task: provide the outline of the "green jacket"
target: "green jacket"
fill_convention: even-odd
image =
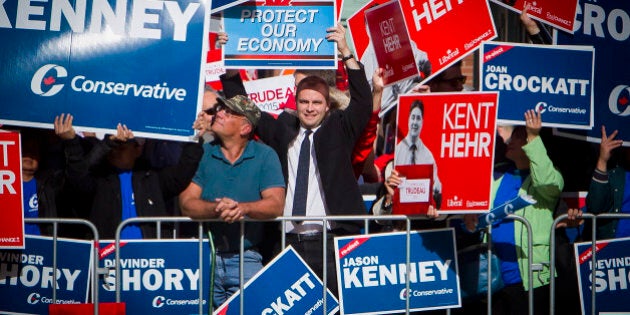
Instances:
[[[625,171],[622,167],[618,166],[606,173],[602,173],[596,169],[593,174],[590,185],[586,201],[588,212],[595,214],[606,213],[620,213],[623,200],[623,196],[625,187]],[[618,220],[610,219],[597,219],[597,239],[609,239],[615,237]]]
[[[533,205],[528,206],[515,212],[519,216],[523,217],[531,224],[533,235],[533,264],[544,263],[542,271],[534,271],[533,280],[534,278],[533,289],[548,284],[550,280],[550,271],[549,267],[550,255],[550,235],[554,219],[553,213],[561,194],[564,184],[562,175],[554,166],[548,155],[543,143],[540,137],[536,137],[533,141],[522,147],[530,161],[530,174],[524,181],[519,191],[519,195],[527,194],[532,196],[537,202]],[[527,228],[519,221],[514,221],[515,243],[520,273],[525,290],[527,290],[529,286],[527,253],[528,255],[528,243]],[[493,182],[492,194],[493,201],[503,178],[502,176]]]

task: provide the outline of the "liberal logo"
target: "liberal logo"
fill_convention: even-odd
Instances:
[[[47,64],[38,69],[33,76],[31,83],[31,88],[32,92],[38,95],[43,96],[51,96],[55,95],[60,92],[64,85],[62,84],[57,84],[57,80],[60,78],[65,78],[67,75],[67,71],[64,67],[54,64]]]
[[[159,308],[164,306],[165,304],[165,297],[161,296],[157,296],[153,299],[152,304],[152,306],[155,308]]]
[[[534,109],[535,109],[535,111],[541,114],[543,114],[547,109],[548,104],[544,102],[541,102],[537,103]]]
[[[27,303],[33,305],[38,303],[41,297],[38,293],[31,293],[27,298]]]
[[[630,86],[624,85],[617,85],[611,92],[609,99],[609,108],[612,113],[616,115],[624,117],[626,116],[630,116]]]

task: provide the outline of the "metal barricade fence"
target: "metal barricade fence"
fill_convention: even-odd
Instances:
[[[511,220],[518,221],[524,225],[527,230],[528,258],[528,290],[528,307],[529,305],[528,314],[533,315],[534,308],[533,279],[533,273],[534,269],[538,270],[540,266],[533,264],[533,254],[532,231],[531,224],[524,218],[518,215],[510,214],[502,220]],[[487,309],[486,310],[487,314],[492,314],[492,282],[487,280],[486,297],[487,302],[486,305]],[[492,243],[492,224],[489,224],[486,229],[488,236],[487,242]],[[487,279],[492,279],[491,259],[487,259],[487,273],[488,271]],[[487,257],[491,257],[492,253],[492,246],[488,246],[487,251]],[[446,314],[450,314],[450,309],[448,309]],[[452,218],[449,218],[450,221]]]
[[[278,222],[281,227],[281,248],[286,247],[286,236],[285,221],[321,221],[323,226],[327,226],[328,222],[341,221],[363,221],[363,234],[369,234],[369,222],[375,220],[405,221],[406,225],[406,290],[410,289],[410,262],[411,252],[410,245],[411,222],[415,220],[422,220],[427,218],[421,216],[391,215],[363,215],[359,216],[303,216],[281,217],[266,221],[247,219],[240,221],[240,243],[239,254],[242,258],[244,251],[244,222]],[[159,226],[164,222],[189,222],[193,220],[183,217],[138,217],[125,220],[117,228],[115,241],[116,255],[115,262],[116,274],[120,274],[120,233],[127,224],[155,222]],[[532,248],[532,229],[528,221],[520,216],[511,215],[506,218],[522,222],[528,231],[528,263],[530,267],[528,272],[529,284],[529,314],[533,314],[533,292],[532,287],[533,279]],[[326,257],[327,247],[326,241],[328,230],[323,228],[322,240],[323,244],[322,257],[323,266],[322,270],[323,294],[323,310],[327,309],[327,261]],[[201,255],[203,236],[203,222],[221,222],[218,218],[210,220],[195,220],[198,224],[199,250],[199,273],[203,272],[203,266]],[[243,314],[245,299],[243,287],[244,283],[243,274],[243,261],[241,260],[239,265],[240,301],[240,314]],[[121,302],[121,286],[120,277],[116,277],[115,281],[116,287],[116,302]],[[491,314],[491,283],[488,281],[488,314]],[[203,301],[202,277],[199,277],[199,301]],[[410,299],[406,298],[406,314],[409,314],[410,306]],[[203,303],[199,303],[199,315],[203,314]],[[489,274],[491,278],[491,269],[488,265]],[[450,314],[450,309],[446,309],[447,314]],[[490,246],[487,253],[491,254]]]
[[[592,266],[596,266],[596,258],[597,252],[596,248],[597,236],[596,229],[597,231],[597,219],[630,219],[630,214],[612,213],[604,213],[596,215],[589,213],[585,213],[580,217],[583,219],[588,219],[592,220],[591,233],[592,237],[591,244],[591,251],[592,255],[590,258]],[[555,219],[552,226],[550,244],[551,251],[550,256],[550,267],[551,275],[555,275],[555,268],[556,254],[555,256],[556,239],[554,231],[557,224],[568,218],[568,214],[563,214]],[[554,303],[555,299],[555,277],[552,276],[550,280],[550,315],[554,315],[555,313]],[[596,315],[596,291],[591,289],[591,314]],[[591,279],[595,279],[596,268],[591,268]]]
[[[375,220],[405,221],[407,237],[406,246],[406,289],[409,290],[410,262],[411,253],[410,244],[411,222],[415,220],[423,220],[427,218],[401,215],[386,215],[380,216],[368,215],[360,216],[339,216],[329,217],[325,216],[311,217],[281,217],[265,222],[278,222],[281,226],[281,245],[283,249],[286,245],[285,222],[290,221],[321,221],[323,225],[327,225],[329,221],[363,221],[363,234],[369,234],[369,222]],[[203,274],[203,267],[202,252],[204,235],[203,224],[207,222],[220,222],[220,219],[206,220],[193,220],[187,217],[136,217],[124,221],[117,227],[115,242],[115,263],[116,275],[120,274],[120,234],[125,225],[139,223],[156,223],[158,230],[158,239],[160,239],[161,225],[166,222],[196,222],[199,242],[199,272]],[[91,222],[81,219],[25,219],[25,223],[48,224],[53,224],[53,239],[58,239],[58,224],[83,224],[88,226],[94,235],[94,242],[98,243],[98,232],[96,228]],[[94,304],[94,314],[98,314],[98,274],[103,273],[99,269],[98,248],[95,249],[93,268],[90,272],[93,280],[91,284],[91,299]],[[533,280],[532,251],[531,237],[528,237],[528,262],[530,266],[528,275],[529,279],[529,313],[533,315],[533,295],[532,284]],[[327,271],[326,247],[327,243],[323,241],[322,259],[323,263],[323,309],[326,309]],[[240,256],[244,254],[244,222],[262,222],[258,220],[244,219],[240,223]],[[239,271],[242,298],[240,300],[240,313],[243,314],[243,305],[245,301],[243,289],[243,263],[241,259]],[[528,231],[528,235],[531,235],[531,227],[528,221],[520,216],[511,215],[506,218],[516,220],[524,224]],[[115,277],[116,302],[121,302],[121,286],[120,277]],[[491,290],[489,281],[487,290],[488,308],[488,314],[491,314]],[[198,281],[199,295],[199,301],[203,300],[204,295],[201,276]],[[53,269],[56,274],[57,253],[56,254],[56,242],[53,251]],[[409,297],[406,301],[406,315],[410,312]],[[199,314],[203,314],[203,303],[199,303]],[[53,286],[53,301],[56,301],[56,288]],[[326,240],[327,229],[323,229],[323,235],[322,240]],[[492,247],[488,247],[488,255],[491,254]],[[491,276],[491,269],[488,265],[489,279]],[[491,227],[488,235],[491,237]],[[446,309],[448,315],[451,309]],[[553,303],[553,290],[552,292],[552,305]],[[552,241],[554,236],[552,232]]]
[[[98,232],[95,226],[90,221],[82,219],[62,218],[25,218],[24,222],[28,224],[52,224],[53,228],[53,275],[53,279],[57,279],[58,274],[57,265],[57,252],[58,230],[59,224],[70,225],[70,224],[87,226],[91,231],[94,238],[93,239],[94,244],[98,244],[99,238]],[[98,314],[98,282],[96,281],[98,264],[98,250],[95,245],[94,249],[92,265],[93,263],[93,267],[90,271],[92,281],[90,289],[91,293],[91,299],[94,305],[94,314]],[[57,299],[56,295],[57,289],[57,285],[52,285],[53,294],[52,298],[53,304],[57,304]]]
[[[400,215],[386,215],[382,216],[364,215],[365,216],[303,217],[281,217],[266,222],[278,222],[282,226],[281,230],[282,234],[281,245],[284,249],[286,245],[284,222],[289,221],[322,221],[322,224],[326,224],[330,221],[355,221],[362,220],[364,227],[363,234],[369,234],[369,222],[375,220],[405,221],[407,237],[406,251],[407,274],[406,285],[409,290],[410,244],[411,221],[417,220],[426,218]],[[201,254],[204,236],[203,223],[221,221],[217,219],[211,220],[195,220],[185,217],[140,217],[126,220],[119,225],[117,229],[115,243],[116,259],[115,257],[116,274],[120,274],[120,234],[125,225],[136,223],[149,223],[154,222],[158,228],[158,235],[160,235],[162,222],[197,222],[199,249],[199,272],[202,273],[204,268]],[[57,244],[59,224],[65,224],[85,225],[89,228],[94,236],[93,242],[98,243],[99,239],[98,232],[95,226],[89,221],[82,219],[48,218],[25,218],[25,223],[34,224],[53,224],[53,276],[57,277]],[[511,215],[506,219],[513,219],[524,224],[528,232],[528,263],[530,267],[528,275],[529,283],[528,293],[529,305],[529,314],[533,314],[533,307],[534,303],[532,286],[533,280],[533,270],[540,268],[532,263],[532,253],[531,226],[527,220],[519,216]],[[592,220],[592,253],[591,260],[592,264],[596,265],[596,228],[598,219],[630,219],[630,214],[602,214],[596,215],[585,213],[581,218]],[[95,248],[93,268],[90,272],[93,280],[90,285],[91,293],[91,300],[94,304],[94,314],[98,314],[98,281],[99,267],[98,248]],[[556,245],[555,226],[569,217],[565,214],[555,219],[550,232],[550,274],[554,275],[556,271],[556,256],[555,249]],[[555,314],[555,277],[551,276],[550,281],[550,315]],[[241,233],[240,248],[240,256],[244,251],[244,222],[260,222],[260,220],[246,219],[240,222]],[[326,265],[326,242],[323,242],[323,275],[324,293],[327,288]],[[491,314],[492,292],[489,281],[487,293],[487,313]],[[116,301],[121,302],[121,289],[120,278],[116,276]],[[591,291],[592,314],[596,314],[596,291]],[[241,292],[243,292],[243,265],[241,260],[239,273],[241,286]],[[202,278],[199,276],[199,301],[203,300]],[[52,303],[56,303],[56,286],[53,286]],[[199,303],[199,314],[203,314],[203,304]],[[406,313],[409,314],[409,298],[406,302]],[[323,240],[326,239],[327,230],[323,229]],[[244,298],[241,298],[241,314],[243,310]],[[326,309],[326,294],[324,294],[324,309]],[[595,276],[596,269],[592,269],[591,277]],[[488,265],[489,278],[491,278],[491,269]],[[488,230],[491,239],[491,226]],[[489,246],[488,256],[492,250]],[[446,314],[450,314],[449,308]]]

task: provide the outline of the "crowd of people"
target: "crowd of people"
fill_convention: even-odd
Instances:
[[[85,217],[97,226],[100,239],[114,239],[117,226],[125,219],[146,216],[187,216],[194,219],[214,219],[207,225],[216,251],[213,304],[219,306],[239,289],[239,263],[243,261],[245,281],[250,280],[279,250],[282,236],[320,277],[326,274],[325,284],[337,295],[337,284],[333,237],[361,233],[362,222],[313,219],[308,218],[391,213],[393,193],[402,180],[394,166],[409,164],[434,164],[433,155],[423,146],[420,135],[424,113],[422,103],[412,105],[409,118],[409,133],[395,150],[376,150],[375,144],[387,142],[387,128],[395,128],[395,108],[379,118],[382,101],[392,102],[389,91],[384,97],[383,70],[373,66],[370,72],[354,57],[346,40],[346,29],[340,24],[328,29],[327,40],[336,42],[348,79],[348,91],[340,91],[322,74],[307,70],[296,70],[295,108],[286,110],[277,117],[261,111],[248,97],[237,71],[229,71],[221,77],[223,91],[205,88],[202,109],[192,126],[197,132],[199,141],[186,143],[136,138],[125,124],[117,124],[115,133],[99,139],[93,134],[74,132],[72,114],[60,114],[54,118],[54,137],[45,131],[22,128],[22,170],[25,217]],[[567,212],[569,219],[562,227],[583,225],[579,218],[584,211],[592,213],[630,213],[630,155],[630,150],[621,146],[617,131],[607,131],[603,125],[598,159],[594,167],[585,209],[562,209],[561,195],[566,183],[543,142],[541,113],[527,111],[522,126],[501,126],[498,131],[492,200],[493,206],[498,206],[518,195],[532,195],[537,202],[518,211],[532,226],[533,262],[543,266],[534,272],[535,315],[548,312],[549,284],[550,232],[555,217]],[[526,314],[527,308],[528,273],[526,232],[520,222],[505,220],[493,223],[492,243],[501,262],[501,272],[505,287],[493,296],[492,314]],[[463,90],[465,82],[460,61],[433,78],[425,85],[408,86],[402,93],[457,92]],[[438,201],[424,218],[414,218],[413,229],[444,227],[447,221],[439,214],[440,181],[435,170],[434,195]],[[597,239],[630,236],[630,220],[607,220],[598,226]],[[155,238],[157,233],[155,224],[127,225],[120,236],[125,239]],[[458,231],[467,241],[484,242],[475,231],[477,214],[462,216],[462,225]],[[544,44],[548,41],[536,24],[524,15],[523,22],[533,42]],[[366,209],[361,188],[376,184],[378,197],[371,209]],[[51,235],[46,226],[28,224],[27,234]],[[256,220],[245,222],[244,257],[240,256],[240,221],[245,218]],[[61,236],[85,237],[84,232],[70,227],[61,230]],[[376,232],[400,229],[395,223],[380,221]],[[281,223],[264,221],[280,217],[291,218]],[[171,236],[173,229],[162,229],[162,236]],[[479,309],[477,304],[469,309],[475,314]],[[464,171],[440,169],[440,173]],[[228,41],[227,34],[221,34],[221,40]]]

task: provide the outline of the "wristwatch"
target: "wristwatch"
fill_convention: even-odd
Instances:
[[[342,61],[345,62],[348,60],[352,59],[353,57],[354,59],[354,55],[352,54],[348,54],[350,55],[344,56],[342,57]]]

